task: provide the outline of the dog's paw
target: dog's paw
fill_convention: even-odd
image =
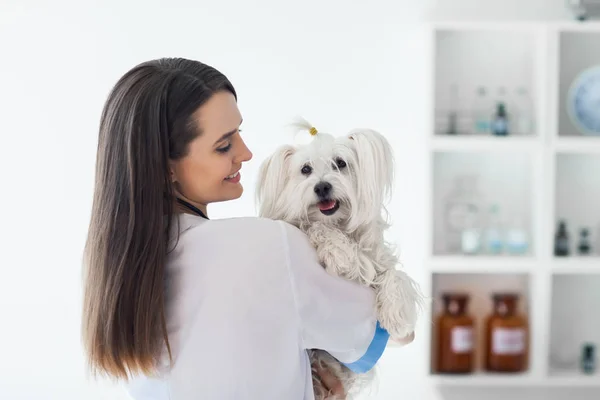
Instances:
[[[408,318],[409,319],[403,318],[402,314],[397,313],[394,315],[394,310],[387,310],[383,306],[379,311],[379,321],[381,325],[389,334],[393,341],[404,342],[414,333],[416,323],[416,319]]]
[[[393,339],[398,341],[403,340],[414,332],[419,315],[423,308],[423,297],[420,290],[415,282],[404,271],[398,270],[396,271],[388,271],[383,277],[380,284],[377,289],[377,305],[378,317],[382,327],[385,328]]]
[[[418,303],[415,299],[407,298],[401,300],[378,295],[378,318],[382,327],[390,334],[390,337],[397,341],[403,340],[414,332],[418,317]]]

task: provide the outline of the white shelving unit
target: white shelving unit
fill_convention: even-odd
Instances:
[[[600,362],[600,188],[600,137],[582,136],[569,120],[566,111],[566,91],[575,77],[584,69],[595,64],[600,65],[600,23],[454,23],[436,23],[431,28],[432,65],[431,110],[429,128],[429,191],[430,207],[427,214],[429,256],[426,265],[429,278],[422,287],[431,297],[433,305],[426,319],[434,322],[426,325],[427,349],[431,363],[428,375],[436,385],[475,387],[600,387],[600,370],[591,376],[579,371],[579,358],[584,341],[596,344],[596,359]],[[529,369],[522,374],[489,374],[479,370],[469,375],[437,375],[434,364],[435,320],[441,308],[440,292],[454,289],[472,293],[470,310],[478,325],[491,311],[490,294],[496,290],[513,290],[521,295],[521,309],[528,319],[530,328]],[[507,216],[519,214],[520,226],[527,231],[529,246],[524,254],[486,254],[464,255],[454,249],[444,221],[444,202],[455,176],[475,173],[486,207],[495,202]],[[474,132],[472,116],[476,90],[481,84],[495,89],[502,87],[512,95],[517,87],[526,88],[533,102],[533,129],[527,132],[512,124],[513,133],[503,136]],[[589,256],[554,257],[554,236],[560,219],[568,220],[572,249],[576,250],[578,228],[589,223],[593,252]],[[508,115],[515,109],[515,102],[509,98]]]

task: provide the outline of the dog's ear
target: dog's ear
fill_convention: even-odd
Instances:
[[[373,130],[367,129],[359,129],[351,131],[348,135],[349,145],[354,151],[356,158],[355,172],[357,177],[357,194],[360,206],[367,208],[364,210],[366,218],[376,218],[372,213],[380,213],[383,203],[391,196],[394,178],[394,159],[391,147],[386,138],[381,134]]]
[[[283,211],[283,206],[278,205],[278,200],[289,178],[289,164],[291,156],[295,153],[295,148],[289,145],[285,145],[277,149],[273,154],[263,161],[260,167],[256,190],[256,199],[258,206],[258,213],[260,217],[279,219]]]

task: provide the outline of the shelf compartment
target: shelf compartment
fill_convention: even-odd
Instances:
[[[565,221],[569,238],[568,242],[569,254],[573,256],[577,255],[581,236],[581,229],[587,229],[589,241],[591,247],[590,255],[597,255],[600,248],[600,206],[600,172],[600,154],[560,154],[556,155],[555,198],[555,221],[554,230],[556,234],[560,222]]]
[[[464,254],[462,232],[469,226],[471,215],[482,234],[482,250],[471,257],[488,256],[488,255],[501,257],[508,252],[503,250],[499,255],[485,249],[485,229],[489,226],[491,205],[499,206],[500,232],[504,242],[511,229],[518,229],[525,233],[526,249],[512,257],[526,257],[534,254],[534,239],[532,233],[534,214],[532,209],[534,178],[534,166],[531,153],[526,151],[513,153],[479,152],[435,152],[433,156],[433,212],[432,255],[437,256],[454,256]],[[476,186],[476,194],[468,196],[467,200],[460,200],[456,194],[459,186]],[[478,209],[475,214],[467,212],[473,207],[468,204],[473,204]],[[520,238],[515,234],[515,240]]]
[[[534,75],[537,51],[536,33],[532,30],[446,29],[441,27],[436,30],[435,39],[435,96],[434,131],[436,135],[447,135],[453,132],[457,135],[492,135],[489,131],[479,129],[483,120],[476,115],[480,113],[484,114],[488,123],[496,112],[498,102],[503,101],[507,114],[510,135],[535,135],[535,123],[523,124],[526,119],[521,117],[529,116],[531,121],[535,120],[536,112],[536,87]],[[523,102],[519,91],[524,91],[529,101]],[[480,88],[484,88],[485,94],[482,98],[478,92]]]
[[[582,347],[585,343],[590,343],[596,346],[596,358],[600,344],[600,320],[598,316],[598,308],[600,308],[600,274],[563,274],[552,276],[552,283],[550,338],[550,344],[548,361],[549,365],[549,376],[570,379],[576,379],[584,383],[589,377],[580,370]],[[596,378],[600,375],[596,374]]]
[[[470,297],[467,313],[473,317],[475,326],[475,373],[459,378],[465,380],[469,377],[486,376],[500,376],[513,378],[526,375],[530,372],[515,374],[482,374],[483,369],[485,345],[485,320],[491,313],[493,309],[492,294],[498,292],[511,292],[519,295],[518,312],[527,317],[531,325],[530,300],[530,274],[524,273],[432,273],[432,313],[433,323],[430,340],[431,344],[430,351],[430,375],[438,376],[442,379],[452,379],[456,375],[437,374],[436,360],[437,356],[437,319],[443,310],[442,293],[451,292],[467,293]]]
[[[559,33],[559,63],[558,80],[559,84],[558,97],[558,132],[560,137],[575,137],[585,135],[585,128],[579,123],[573,121],[571,117],[570,108],[571,99],[573,85],[585,71],[593,67],[600,66],[600,32],[588,31],[565,31]],[[587,97],[584,90],[578,98],[582,105],[588,104],[587,101],[594,101],[591,97]],[[596,89],[595,87],[587,93],[595,93]],[[600,136],[596,136],[595,139],[600,140]],[[600,71],[596,76],[600,77]],[[588,111],[584,115],[590,115]]]

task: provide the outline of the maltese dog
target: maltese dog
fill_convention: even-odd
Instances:
[[[375,291],[378,321],[394,340],[411,341],[423,299],[417,284],[404,271],[397,269],[398,259],[393,250],[384,240],[384,232],[389,226],[384,202],[391,195],[394,169],[393,156],[388,141],[378,132],[368,129],[354,130],[342,138],[319,132],[304,120],[295,126],[300,129],[309,131],[313,137],[311,143],[296,146],[288,145],[282,146],[263,162],[260,169],[256,193],[261,217],[286,221],[306,233],[311,243],[316,249],[319,260],[328,273],[348,279],[369,287]],[[310,355],[312,364],[324,365],[340,379],[347,393],[357,392],[374,379],[374,370],[366,374],[356,374],[322,350],[311,350]],[[314,370],[315,399],[323,399],[327,396]]]

